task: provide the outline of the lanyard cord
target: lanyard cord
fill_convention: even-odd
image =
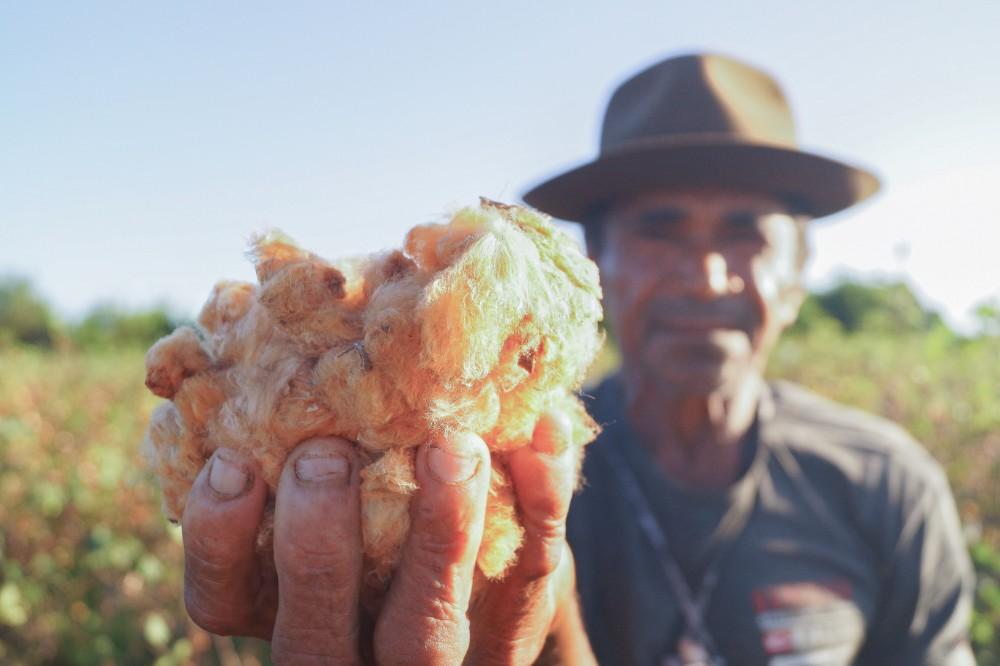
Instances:
[[[608,459],[618,478],[625,498],[636,515],[640,529],[655,553],[668,583],[677,601],[688,632],[703,646],[714,664],[721,665],[725,663],[717,648],[705,622],[704,615],[718,582],[722,563],[732,546],[742,533],[756,500],[756,491],[747,509],[742,512],[737,529],[712,561],[704,574],[696,597],[693,593],[670,550],[668,537],[655,517],[647,499],[639,486],[638,481],[621,452],[614,447],[607,447]]]
[[[613,448],[608,448],[609,458],[615,471],[626,499],[637,516],[639,527],[656,554],[664,574],[678,603],[687,628],[713,657],[718,652],[703,620],[703,610],[695,599],[690,588],[670,552],[667,537],[656,520],[648,503],[638,486],[636,478],[628,468],[620,452]]]

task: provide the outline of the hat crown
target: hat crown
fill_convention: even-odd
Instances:
[[[733,140],[796,147],[794,122],[786,98],[777,82],[765,72],[733,58],[712,54],[698,54],[670,58],[649,67],[622,83],[613,94],[604,117],[601,139],[601,153],[607,153],[632,144],[665,141],[678,141],[704,135],[727,136]]]
[[[609,101],[603,124],[600,153],[596,159],[536,185],[523,196],[530,205],[559,218],[586,222],[604,204],[646,192],[667,189],[717,187],[774,194],[815,218],[830,215],[867,198],[879,189],[879,181],[870,171],[798,148],[792,114],[782,89],[769,74],[739,60],[715,54],[692,54],[666,59],[647,68],[620,84]]]

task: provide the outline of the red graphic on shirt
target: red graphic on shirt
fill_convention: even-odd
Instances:
[[[769,654],[776,654],[788,652],[792,650],[794,646],[791,631],[786,629],[781,629],[764,633],[763,642],[765,651]]]
[[[801,581],[785,583],[757,589],[752,592],[752,601],[765,652],[770,655],[798,653],[841,643],[855,631],[853,616],[858,612],[851,602],[853,597],[851,583],[846,580],[836,579],[823,581]]]
[[[824,605],[832,601],[841,600],[849,600],[853,598],[852,587],[850,581],[841,579],[824,581],[805,581],[779,584],[752,591],[753,607],[757,614],[772,610],[798,608],[810,608]]]

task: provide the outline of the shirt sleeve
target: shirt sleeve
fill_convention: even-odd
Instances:
[[[975,663],[968,639],[974,584],[973,571],[965,544],[955,503],[943,474],[937,469],[934,479],[915,493],[903,491],[900,511],[887,520],[887,528],[885,546],[878,611],[859,663],[942,666],[963,666]]]

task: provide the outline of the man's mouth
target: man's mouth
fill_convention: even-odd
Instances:
[[[729,319],[717,318],[692,318],[678,317],[667,319],[659,319],[652,322],[653,326],[656,331],[669,334],[711,335],[709,334],[737,331],[745,332],[745,324],[735,322]]]

